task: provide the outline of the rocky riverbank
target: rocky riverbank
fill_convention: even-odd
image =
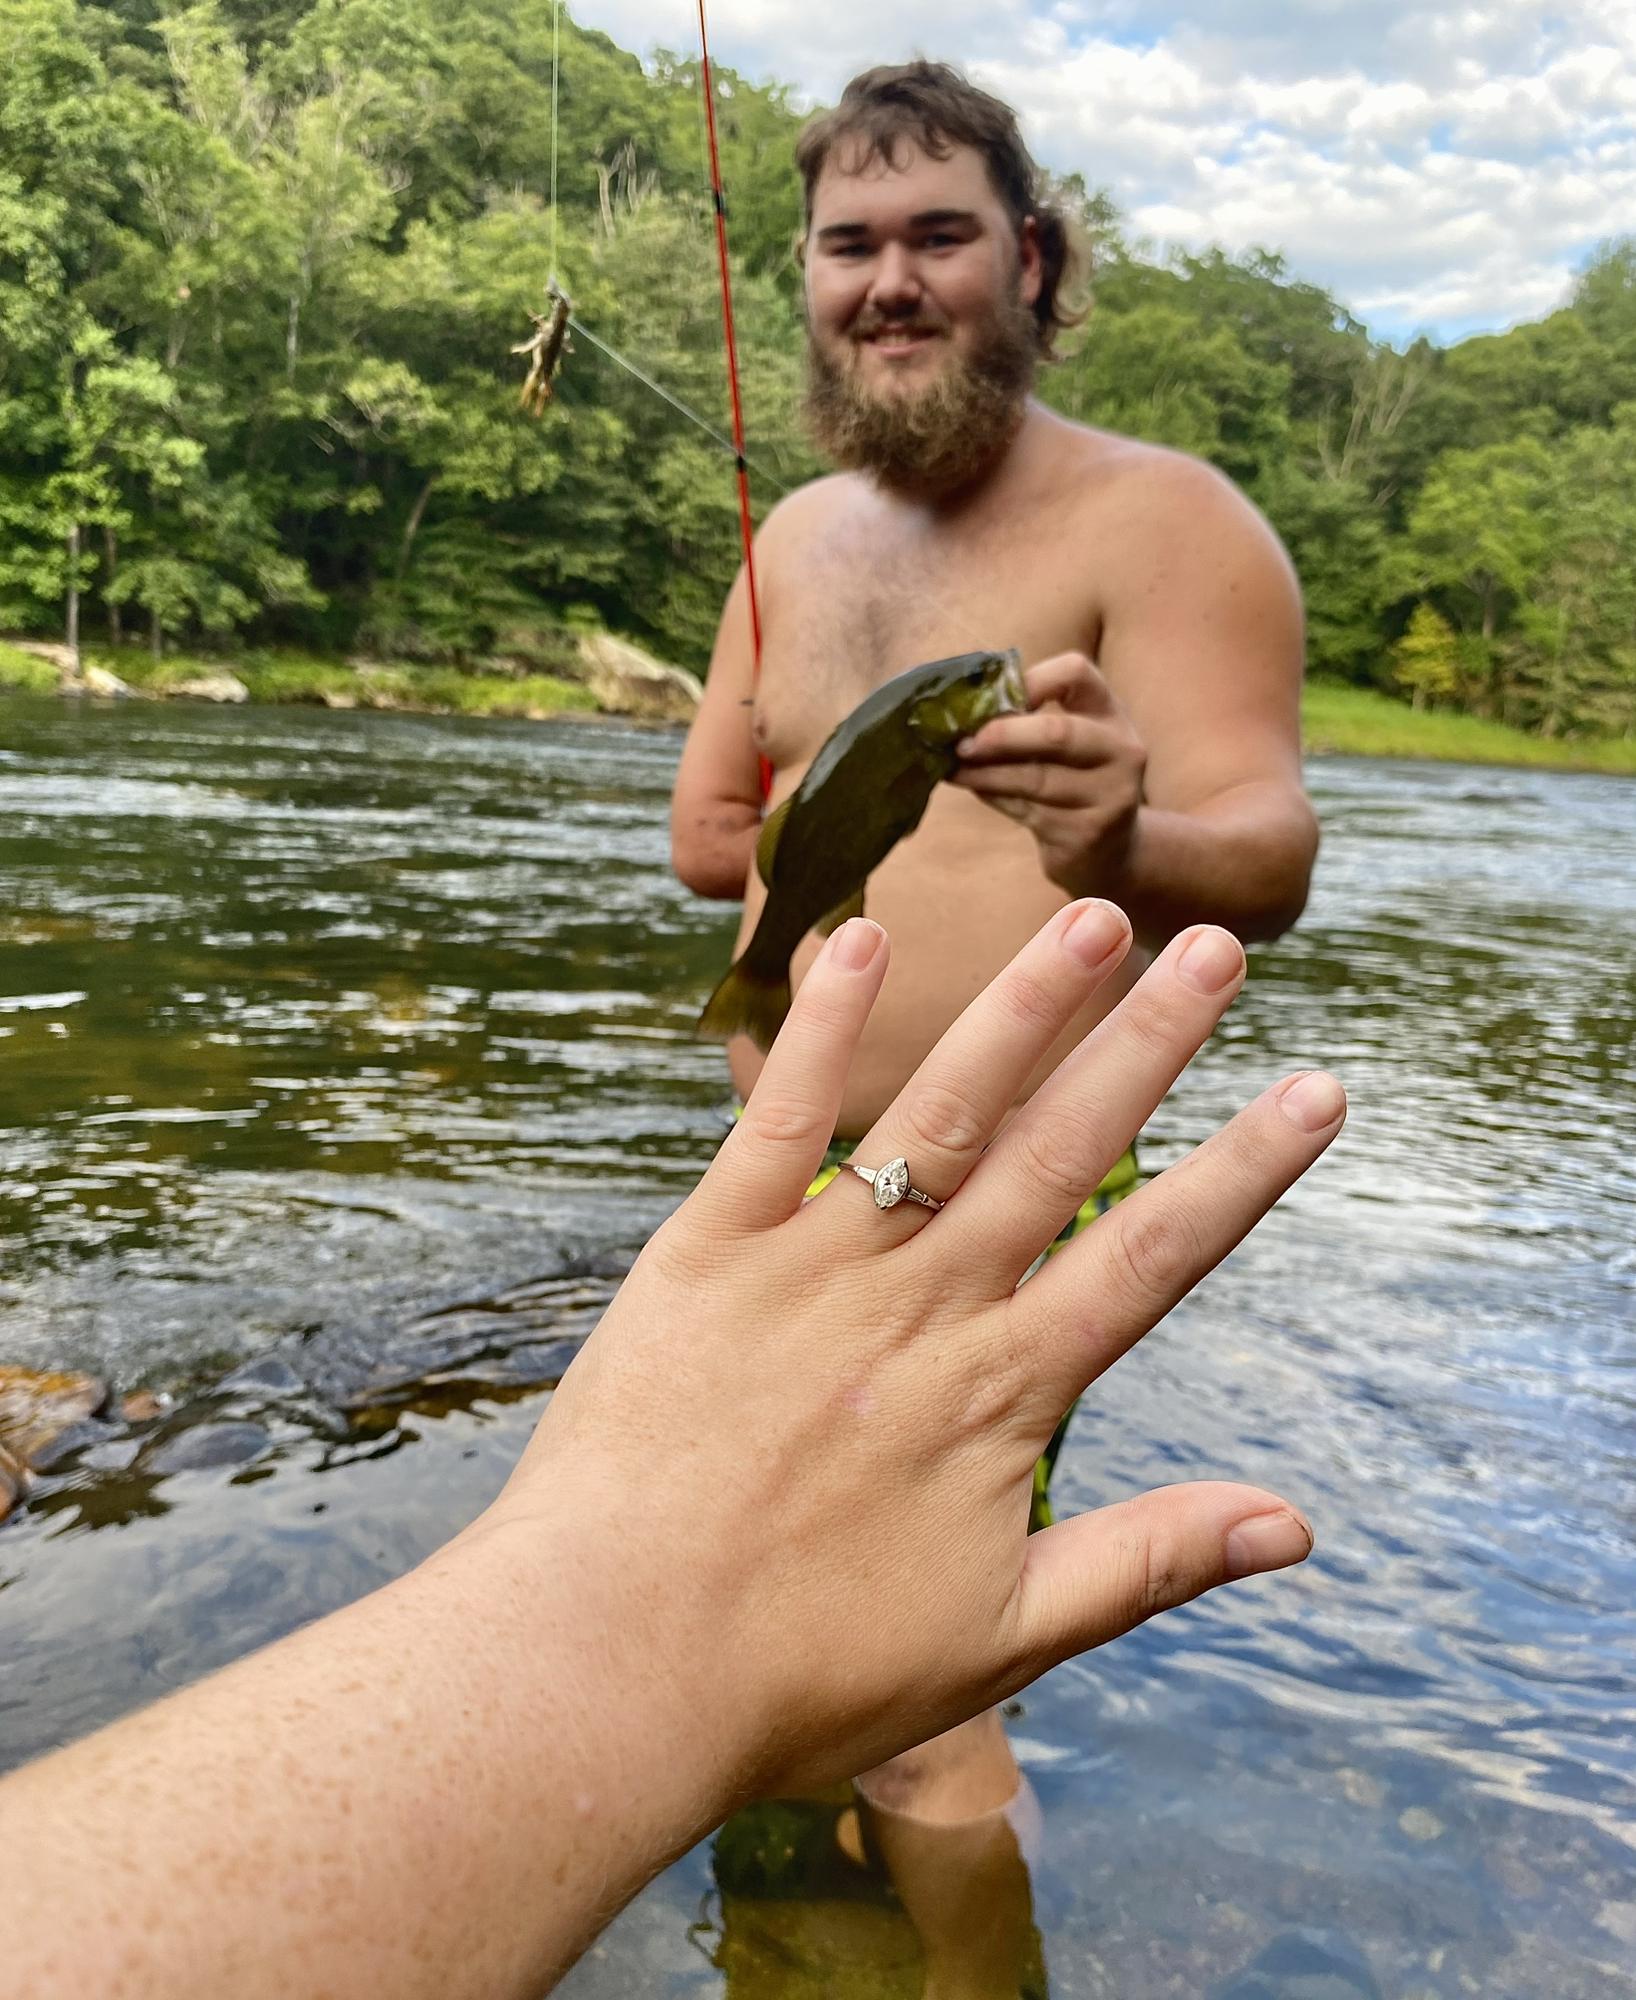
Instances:
[[[258,653],[241,658],[172,654],[157,659],[139,647],[71,649],[64,645],[22,638],[0,640],[0,687],[83,700],[178,699],[218,703],[293,702],[338,708],[542,719],[578,714],[600,714],[659,724],[687,724],[697,709],[703,688],[696,676],[610,634],[552,635],[547,644],[519,634],[514,644],[468,669],[355,657],[337,660],[290,653]]]

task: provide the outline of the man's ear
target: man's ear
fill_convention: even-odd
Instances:
[[[804,228],[796,233],[793,244],[793,253],[798,268],[804,271],[806,262],[808,243],[808,231]]]
[[[1024,218],[1018,233],[1019,279],[1020,298],[1025,305],[1033,306],[1039,298],[1044,276],[1037,218],[1031,214]]]

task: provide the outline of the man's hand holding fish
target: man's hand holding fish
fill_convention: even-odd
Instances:
[[[1046,877],[1071,896],[1083,893],[1082,885],[1095,881],[1123,905],[1130,901],[1126,877],[1142,805],[1147,751],[1135,724],[1095,666],[1082,653],[1066,653],[1041,662],[1024,673],[1028,712],[994,718],[956,747],[962,766],[953,780],[1033,831]]]

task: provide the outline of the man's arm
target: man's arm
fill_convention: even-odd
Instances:
[[[691,727],[679,765],[671,806],[672,867],[680,880],[699,895],[738,901],[743,895],[761,820],[762,800],[758,757],[753,735],[754,663],[747,581],[742,567],[726,602],[711,661],[703,701]]]
[[[1101,552],[1110,584],[1097,663],[1071,653],[1036,665],[1027,675],[1033,713],[992,722],[972,740],[959,782],[1032,827],[1046,872],[1067,894],[1107,894],[1126,908],[1142,941],[1156,947],[1194,921],[1216,921],[1248,942],[1280,935],[1305,907],[1318,829],[1302,785],[1300,727],[1303,630],[1299,591],[1287,558],[1267,523],[1230,483],[1197,461],[1156,453],[1130,481],[1117,544]]]

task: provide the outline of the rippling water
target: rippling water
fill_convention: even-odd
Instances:
[[[176,1416],[142,1434],[91,1437],[0,1533],[0,1763],[120,1711],[402,1569],[490,1495],[625,1262],[710,1156],[724,1090],[719,1052],[691,1040],[690,1022],[731,938],[733,912],[693,900],[667,875],[664,814],[675,741],[627,730],[172,707],[97,711],[7,703],[0,721],[0,1361],[69,1362],[179,1392]],[[1355,1108],[1343,1141],[1250,1243],[1082,1406],[1058,1476],[1063,1501],[1084,1506],[1169,1478],[1226,1474],[1272,1484],[1311,1508],[1320,1549],[1302,1573],[1220,1593],[1042,1681],[1012,1728],[1047,1815],[1035,1896],[1055,2000],[1175,2000],[1227,1991],[1270,1942],[1305,1946],[1396,2000],[1629,1995],[1636,1958],[1636,1259],[1631,1240],[1636,789],[1615,780],[1328,759],[1310,771],[1327,832],[1314,902],[1297,934],[1262,953],[1232,1018],[1155,1120],[1143,1163],[1165,1165],[1277,1072],[1321,1060],[1346,1078]],[[911,1993],[900,1942],[804,1938],[725,1983],[709,1852],[700,1849],[638,1901],[569,1982],[575,1996]]]

